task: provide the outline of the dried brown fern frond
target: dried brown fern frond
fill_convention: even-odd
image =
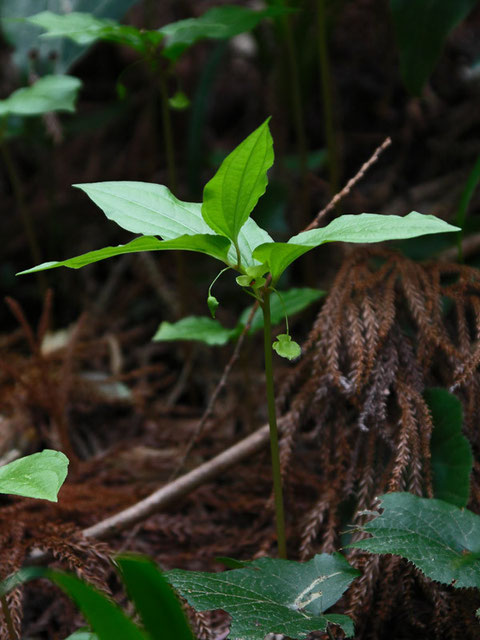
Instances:
[[[376,247],[353,252],[342,266],[304,347],[304,356],[280,394],[279,406],[290,413],[281,445],[281,457],[285,482],[289,482],[298,455],[317,477],[322,487],[310,511],[305,514],[298,532],[301,556],[305,558],[317,551],[338,547],[340,533],[348,523],[361,524],[364,520],[363,511],[372,507],[375,497],[387,491],[407,490],[431,498],[430,440],[433,426],[429,411],[422,394],[426,387],[438,386],[456,391],[464,406],[465,432],[476,455],[480,454],[480,432],[476,427],[480,413],[480,350],[478,344],[480,333],[480,272],[466,266],[437,263],[417,264],[397,253]],[[365,563],[366,572],[352,588],[346,598],[346,607],[358,621],[361,638],[381,638],[383,628],[397,616],[402,599],[412,608],[419,591],[418,578],[401,579],[398,562],[367,559],[355,551],[351,559],[356,563]],[[480,509],[480,470],[477,464],[473,472],[470,508]],[[366,611],[373,612],[376,605],[381,609],[376,629],[365,630]],[[422,623],[432,630],[435,626],[435,608],[433,603]],[[454,637],[470,638],[466,617],[459,624],[467,635]],[[431,604],[439,586],[429,582]],[[305,451],[316,442],[315,456]]]

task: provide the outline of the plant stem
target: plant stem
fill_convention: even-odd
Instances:
[[[27,207],[25,201],[22,183],[7,143],[5,139],[2,140],[0,134],[0,150],[12,189],[17,208],[24,230],[30,250],[31,256],[35,264],[40,264],[42,260],[41,254],[33,222]],[[37,273],[37,280],[39,284],[42,296],[46,289],[46,281],[45,274]]]
[[[280,18],[280,23],[285,45],[287,73],[289,82],[289,89],[294,130],[295,130],[297,152],[299,160],[301,185],[300,202],[302,225],[309,219],[309,191],[307,157],[308,153],[303,110],[303,103],[297,53],[292,28],[291,20],[289,14],[283,14]]]
[[[327,147],[330,187],[331,195],[337,193],[339,186],[339,164],[337,144],[335,132],[333,113],[332,87],[330,67],[328,52],[327,37],[326,11],[325,0],[318,0],[317,21],[318,45],[319,62],[321,78],[321,88],[324,119],[325,136]]]
[[[263,300],[261,304],[264,318],[264,344],[266,384],[270,438],[275,510],[278,551],[279,557],[286,559],[287,555],[286,550],[286,541],[283,496],[280,462],[274,388],[272,357],[271,321],[270,308],[270,291],[266,288],[263,295]]]
[[[156,67],[159,84],[161,103],[162,119],[164,143],[168,175],[169,186],[175,195],[177,195],[177,173],[176,168],[172,126],[165,72],[162,66],[162,60]]]
[[[12,618],[10,612],[7,600],[5,594],[1,598],[2,610],[4,615],[9,636],[11,640],[18,640],[18,637],[15,631]]]

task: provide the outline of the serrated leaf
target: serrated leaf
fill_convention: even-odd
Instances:
[[[301,348],[299,344],[293,340],[289,334],[279,334],[276,341],[272,345],[273,348],[279,356],[292,360],[300,357],[301,353]]]
[[[17,90],[4,100],[0,100],[0,116],[11,114],[21,116],[35,116],[54,111],[61,111],[74,112],[77,95],[82,83],[78,78],[66,75],[49,75],[41,78],[32,85]]]
[[[202,215],[206,223],[216,232],[227,237],[235,243],[239,233],[259,199],[265,191],[268,182],[267,172],[273,163],[273,143],[268,124],[268,119],[233,150],[222,163],[216,174],[205,186],[203,196]]]
[[[167,187],[157,184],[134,181],[120,181],[79,184],[73,185],[86,193],[95,204],[100,207],[108,219],[113,221],[126,230],[145,235],[158,235],[167,241],[183,235],[210,234],[215,233],[204,221],[201,214],[201,203],[182,202],[173,195]]]
[[[325,291],[309,288],[293,288],[286,291],[280,291],[284,305],[278,295],[273,294],[270,298],[271,325],[275,325],[281,323],[285,318],[285,310],[288,317],[298,313],[317,300],[326,295]],[[254,314],[251,325],[250,334],[263,329],[263,314],[260,308]],[[251,311],[252,307],[250,306],[243,311],[239,320],[240,325],[245,326]]]
[[[26,456],[0,467],[0,493],[4,493],[57,502],[57,495],[66,477],[69,463],[68,459],[62,452],[46,449],[41,452]]]
[[[285,269],[300,256],[314,248],[328,242],[373,243],[390,240],[411,238],[431,234],[459,231],[459,228],[449,224],[432,215],[425,215],[414,211],[403,217],[395,215],[383,215],[366,213],[353,215],[349,214],[338,217],[325,227],[306,231],[290,238],[287,243],[271,243],[258,246],[253,253],[253,257],[258,260],[269,264],[273,282],[276,282]]]
[[[228,329],[222,326],[217,320],[204,316],[190,316],[173,323],[166,322],[162,322],[152,340],[157,341],[176,341],[180,340],[195,341],[201,342],[212,346],[217,345],[223,345],[227,343],[237,331],[236,329]]]
[[[321,554],[304,563],[277,559],[263,558],[253,561],[245,568],[215,574],[180,570],[166,572],[165,577],[196,610],[222,609],[231,615],[232,621],[229,637],[233,639],[252,640],[264,640],[266,633],[280,633],[292,638],[301,638],[315,630],[324,631],[329,622],[340,625],[348,635],[353,635],[353,623],[347,616],[335,615],[323,615],[325,610],[337,602],[352,581],[359,573],[339,554]]]
[[[445,41],[450,31],[465,18],[477,3],[477,0],[417,0],[413,2],[409,0],[390,0],[390,4],[400,56],[400,70],[407,89],[414,95],[418,95],[427,79],[433,70],[440,55]]]
[[[207,11],[198,18],[191,18],[179,21],[166,25],[159,30],[166,38],[166,46],[163,52],[164,56],[174,61],[188,48],[200,39],[228,39],[243,32],[253,29],[265,17],[272,17],[292,11],[287,8],[268,8],[261,11],[257,11],[241,6],[230,5],[221,7],[215,7]]]
[[[465,507],[468,501],[470,492],[470,476],[473,464],[473,458],[470,444],[462,433],[463,416],[460,400],[444,389],[425,389],[424,396],[430,411],[434,427],[430,443],[434,493],[435,497],[460,507]]]
[[[63,266],[75,269],[118,255],[148,251],[179,250],[184,250],[203,253],[225,262],[230,243],[225,237],[210,235],[184,235],[165,242],[151,236],[141,236],[126,244],[92,251],[63,261],[46,262],[16,274],[19,275],[46,270]]]
[[[22,569],[12,576],[3,581],[0,585],[0,597],[21,584],[37,578],[47,578],[59,586],[76,604],[97,635],[99,640],[151,640],[149,636],[137,627],[110,598],[76,577],[76,576],[40,567]]]
[[[115,562],[120,567],[121,573],[127,592],[135,607],[149,636],[149,640],[193,640],[193,635],[189,627],[180,604],[171,587],[153,561],[146,557],[130,554],[115,557]]]
[[[480,516],[438,499],[425,499],[406,493],[392,493],[379,497],[383,513],[365,525],[363,529],[374,537],[353,543],[350,547],[357,547],[373,553],[399,555],[410,561],[431,579],[460,588],[465,587],[473,587],[480,588]]]

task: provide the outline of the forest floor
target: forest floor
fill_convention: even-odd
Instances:
[[[0,168],[3,210],[0,222],[3,255],[0,281],[6,301],[0,304],[0,463],[46,448],[62,449],[70,458],[69,475],[56,504],[0,495],[0,573],[2,577],[22,565],[38,549],[53,555],[56,566],[74,570],[123,601],[107,554],[127,549],[150,555],[163,567],[216,571],[223,568],[217,557],[245,559],[276,554],[268,442],[149,516],[98,537],[84,537],[84,530],[123,510],[238,443],[267,423],[260,335],[248,337],[200,433],[197,428],[233,354],[234,346],[209,347],[195,343],[155,343],[150,340],[161,321],[207,314],[206,294],[215,273],[207,258],[125,256],[80,270],[54,270],[39,277],[13,275],[34,264],[18,214],[18,203],[6,173]],[[397,76],[395,54],[387,47],[391,29],[372,27],[379,3],[365,0],[346,4],[330,42],[341,188],[389,135],[393,142],[339,205],[338,212],[406,213],[415,210],[453,221],[466,180],[480,152],[480,79],[465,72],[470,61],[478,54],[479,10],[455,31],[421,99],[408,97]],[[128,51],[105,44],[95,46],[71,71],[85,82],[76,116],[59,119],[63,138],[56,145],[33,129],[28,137],[11,141],[10,148],[22,180],[24,201],[33,220],[43,260],[59,259],[130,240],[131,235],[111,224],[72,184],[109,180],[140,180],[166,184],[158,106],[154,102],[147,72],[141,69],[125,75],[130,97],[121,103],[116,97],[114,80],[131,61]],[[228,152],[271,113],[276,152],[282,163],[273,175],[273,192],[258,213],[278,237],[301,230],[332,197],[325,167],[314,168],[302,184],[295,169],[289,170],[284,157],[296,153],[290,114],[277,103],[280,82],[237,44],[224,49],[210,92],[200,143],[212,156],[204,157],[193,180],[188,174],[189,112],[172,114],[179,176],[178,198],[200,200],[202,184],[212,175],[213,153]],[[317,421],[300,413],[285,452],[288,547],[291,560],[342,547],[343,521],[329,503],[342,492],[332,478],[342,444],[342,424],[331,424],[320,438]],[[367,594],[339,605],[358,617],[358,638],[431,638],[449,610],[451,628],[460,628],[447,588],[432,595],[406,565],[387,565],[387,587],[375,573]],[[64,638],[83,622],[73,606],[52,587],[29,586],[14,615],[24,612],[23,638]],[[358,268],[353,248],[335,245],[302,262],[284,286],[311,286],[330,291],[349,285],[334,279],[342,263]],[[319,89],[312,84],[307,59],[305,75],[305,125],[310,153],[325,147]],[[286,413],[302,387],[313,397],[326,381],[304,387],[305,367],[275,362],[281,409]],[[203,66],[211,60],[213,45],[202,43],[182,60],[179,73],[186,91],[193,93]],[[191,614],[199,638],[226,638],[228,618],[221,613]],[[219,319],[231,327],[249,301],[232,297],[225,282],[219,281],[215,293],[221,302]],[[412,243],[405,247],[410,258],[457,259],[454,245],[434,242]],[[471,201],[468,265],[480,265],[478,236],[479,193]],[[299,342],[306,342],[323,302],[291,320],[291,331]],[[177,17],[166,2],[158,19],[166,23]],[[402,593],[407,595],[405,608],[416,611],[417,627],[401,608]],[[394,593],[395,571],[401,571],[403,592]],[[450,637],[475,637],[470,625],[462,622],[462,634]],[[363,405],[348,401],[348,421]],[[434,607],[444,607],[444,617],[435,620]],[[0,79],[2,88],[10,86],[7,71]],[[382,622],[374,622],[377,609],[383,613]],[[337,394],[332,402],[346,402]],[[193,447],[184,461],[187,444]],[[132,22],[142,15],[132,11]]]

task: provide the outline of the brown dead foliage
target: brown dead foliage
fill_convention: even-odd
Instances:
[[[314,470],[322,487],[299,528],[301,559],[320,551],[331,552],[342,547],[341,535],[349,523],[362,524],[366,516],[361,513],[374,507],[376,496],[389,491],[407,491],[427,497],[433,496],[429,445],[433,424],[422,393],[427,386],[454,389],[464,405],[464,431],[478,460],[480,441],[478,422],[480,406],[479,392],[480,272],[470,267],[443,263],[417,264],[397,253],[371,248],[353,252],[345,261],[304,347],[304,356],[282,390],[280,406],[291,411],[282,443],[282,466],[285,480],[288,484],[291,470],[304,460],[307,447],[316,449]],[[474,616],[476,596],[465,590],[460,592],[429,582],[398,558],[368,556],[356,551],[349,553],[351,561],[364,571],[344,598],[344,609],[355,618],[359,638],[382,638],[388,632],[389,637],[410,637],[421,632],[423,638],[434,637],[441,627],[443,637],[470,638],[479,636]],[[480,479],[477,465],[472,474],[470,508],[477,512],[480,506]]]

